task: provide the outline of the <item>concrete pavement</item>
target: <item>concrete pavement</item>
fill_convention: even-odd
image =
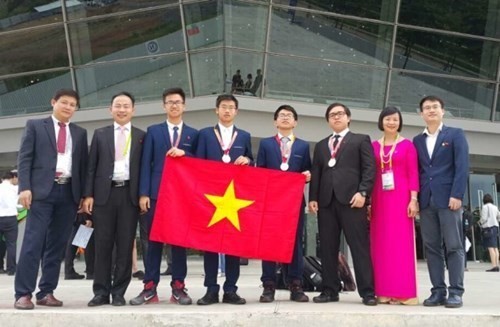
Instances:
[[[0,327],[47,326],[121,326],[288,326],[314,327],[335,326],[406,326],[410,327],[437,326],[464,326],[471,327],[500,326],[500,273],[484,272],[490,266],[485,263],[469,263],[469,270],[466,274],[466,292],[464,296],[464,307],[459,309],[447,309],[443,307],[430,308],[421,306],[383,305],[372,307],[363,306],[357,293],[341,293],[340,302],[323,304],[290,302],[288,291],[278,290],[275,303],[264,304],[257,302],[262,291],[260,280],[260,260],[251,260],[249,266],[242,266],[238,293],[247,300],[247,305],[237,306],[222,303],[203,307],[198,305],[182,306],[169,303],[170,291],[170,276],[162,276],[159,288],[160,303],[135,307],[128,305],[121,307],[104,306],[95,308],[87,308],[87,303],[92,297],[92,280],[65,280],[62,272],[60,283],[55,293],[56,297],[64,302],[64,306],[60,308],[37,307],[29,311],[21,311],[13,309],[13,276],[0,275]],[[203,278],[203,264],[200,256],[194,256],[189,258],[186,286],[194,302],[204,295]],[[418,281],[419,297],[421,302],[428,296],[430,287],[425,262],[418,262]],[[135,278],[131,283],[125,296],[127,301],[138,294],[142,289],[143,283]],[[81,273],[84,269],[84,262],[76,262],[76,270]],[[307,293],[312,298],[317,293]]]

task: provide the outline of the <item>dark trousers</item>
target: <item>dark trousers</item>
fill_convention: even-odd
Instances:
[[[159,285],[162,256],[162,252],[164,244],[160,242],[150,241],[148,243],[148,248],[146,260],[144,283],[146,284],[152,280],[155,285]],[[171,245],[172,257],[172,281],[176,281],[184,282],[187,274],[187,265],[186,248]],[[145,214],[148,224],[148,236],[151,229],[152,223],[156,207],[156,200],[151,200],[150,205],[150,210]]]
[[[205,273],[204,286],[207,287],[207,292],[219,293],[220,286],[217,284],[218,266],[218,253],[210,252],[204,252],[204,271]],[[240,258],[235,256],[225,254],[225,282],[223,286],[223,292],[236,292],[237,288],[236,284],[239,278],[240,272]]]
[[[289,283],[295,280],[302,282],[302,278],[304,266],[303,257],[303,240],[304,220],[305,216],[303,208],[301,208],[301,212],[299,217],[296,236],[293,253],[292,260],[286,267],[285,271],[287,272],[286,277],[286,281]],[[262,272],[261,281],[263,282],[276,281],[276,262],[266,261],[262,261]]]
[[[110,197],[106,204],[101,206],[95,205],[93,215],[95,243],[95,261],[93,290],[95,295],[107,296],[112,295],[118,295],[123,296],[127,289],[131,279],[133,242],[134,242],[139,214],[139,209],[131,203],[129,186],[121,187],[111,188]],[[114,269],[112,269],[113,263],[112,256],[114,247],[116,247],[116,257]],[[113,271],[113,279],[110,277]]]
[[[341,283],[338,274],[338,257],[341,233],[343,231],[351,251],[353,260],[356,282],[358,286],[358,292],[361,297],[374,296],[374,286],[372,264],[370,254],[369,229],[369,225],[366,208],[352,208],[348,205],[341,204],[334,197],[329,207],[320,207],[318,213],[318,228],[320,239],[322,265],[323,267],[323,286],[325,290],[335,294],[339,292],[341,288]]]
[[[6,216],[4,217],[0,217],[0,239],[5,238],[5,246],[7,255],[6,266],[6,271],[11,273],[15,272],[16,268],[16,245],[18,233],[18,225],[16,216]],[[3,256],[4,255],[0,256],[0,261],[3,261]]]
[[[52,189],[46,199],[33,201],[28,214],[24,238],[17,267],[15,279],[15,299],[27,295],[31,296],[36,287],[38,271],[41,262],[42,270],[42,276],[38,283],[39,292],[35,295],[37,299],[41,299],[55,290],[58,283],[61,263],[74,219],[76,215],[77,207],[73,200],[71,187],[71,183],[62,185],[54,183]]]
[[[75,272],[74,267],[74,262],[78,248],[78,247],[71,244],[79,228],[80,224],[74,226],[66,248],[65,257],[65,265],[64,263],[65,271],[65,275]],[[85,263],[86,267],[85,272],[88,274],[94,274],[95,248],[94,234],[93,233],[85,249]]]

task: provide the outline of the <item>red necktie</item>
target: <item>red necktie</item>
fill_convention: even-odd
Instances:
[[[58,153],[64,154],[65,153],[66,143],[66,124],[61,122],[58,122],[59,128],[57,143],[57,149]]]

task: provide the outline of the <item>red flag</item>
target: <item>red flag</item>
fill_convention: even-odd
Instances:
[[[305,176],[301,174],[246,166],[240,166],[213,161],[186,157],[172,158],[168,157],[165,162],[150,238],[152,240],[180,246],[250,258],[289,263],[292,257],[296,234],[299,212],[302,208],[302,199],[305,182]]]

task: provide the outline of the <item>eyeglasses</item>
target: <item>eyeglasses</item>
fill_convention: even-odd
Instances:
[[[167,101],[164,103],[168,106],[172,106],[174,105],[178,106],[184,104],[184,102],[179,100],[177,101]]]
[[[436,104],[432,105],[427,105],[421,108],[424,110],[429,110],[433,109],[436,110],[441,109],[441,105],[439,104]]]
[[[278,118],[283,119],[293,119],[294,117],[294,115],[292,114],[284,114],[280,113],[279,115],[278,113]]]
[[[342,111],[338,111],[340,112],[332,112],[327,116],[330,118],[342,118],[345,114],[346,116],[346,112]]]

